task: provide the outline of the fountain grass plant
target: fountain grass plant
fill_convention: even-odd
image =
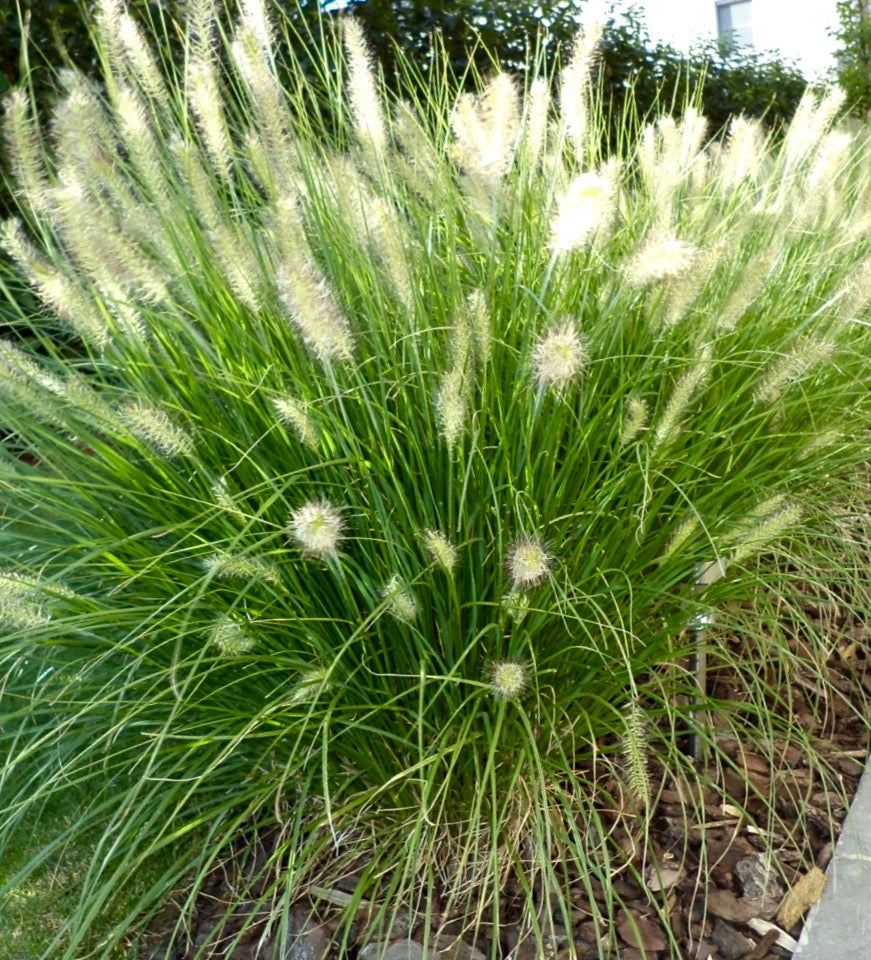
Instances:
[[[3,441],[0,593],[3,769],[0,838],[73,786],[89,797],[63,838],[98,827],[100,839],[68,921],[44,956],[78,958],[88,929],[121,887],[164,850],[181,848],[93,955],[109,956],[179,884],[188,892],[175,933],[180,943],[197,889],[243,831],[280,831],[274,851],[238,895],[258,898],[279,933],[299,896],[328,896],[337,876],[356,875],[340,938],[349,950],[364,906],[368,937],[385,937],[401,918],[460,918],[495,932],[512,916],[543,943],[576,886],[607,890],[601,918],[605,951],[620,902],[608,879],[625,868],[644,874],[646,826],[660,786],[681,780],[689,809],[720,783],[723,727],[756,744],[799,743],[813,756],[812,736],[768,703],[758,664],[789,672],[796,653],[760,620],[731,616],[732,646],[709,633],[708,662],[728,663],[749,693],[740,706],[715,702],[696,687],[692,622],[755,597],[785,595],[796,565],[757,562],[763,553],[803,557],[805,581],[840,542],[815,535],[867,452],[871,204],[868,140],[835,127],[838,93],[807,97],[781,143],[740,117],[715,141],[696,112],[651,122],[620,155],[602,156],[604,113],[594,84],[595,29],[583,33],[559,77],[482,77],[477,94],[460,93],[437,63],[400,98],[385,94],[353,19],[316,51],[319,76],[304,73],[260,0],[244,0],[234,29],[219,28],[210,0],[191,3],[181,67],[162,65],[118,0],[100,0],[95,25],[104,74],[99,84],[70,71],[49,125],[39,126],[23,91],[6,98],[6,142],[22,212],[3,227],[4,245],[44,307],[16,321],[29,340],[0,342]],[[684,748],[694,733],[711,760],[697,763]]]

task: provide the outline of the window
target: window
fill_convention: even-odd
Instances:
[[[723,39],[737,45],[753,46],[753,42],[751,18],[751,0],[730,0],[730,2],[723,2],[716,4],[718,36]]]

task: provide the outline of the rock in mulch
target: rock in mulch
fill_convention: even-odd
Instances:
[[[487,960],[481,951],[462,940],[441,933],[430,939],[426,952],[422,943],[414,939],[409,938],[383,942],[374,941],[366,944],[359,951],[358,960]],[[297,958],[288,958],[288,960],[297,960]]]
[[[730,924],[720,919],[716,918],[711,935],[711,939],[724,960],[739,960],[747,955],[755,946],[755,942],[744,936]]]
[[[617,931],[622,941],[632,948],[639,949],[643,954],[668,949],[668,939],[664,932],[660,923],[653,919],[637,912],[632,910],[631,914],[625,913],[617,920]]]
[[[754,911],[753,915],[768,920],[774,916],[785,895],[785,890],[778,878],[775,867],[770,857],[758,852],[751,856],[737,861],[734,870],[743,888],[743,899],[753,905]]]
[[[332,938],[329,928],[312,920],[307,909],[300,907],[295,907],[290,910],[289,929],[283,943],[276,943],[273,948],[275,960],[325,960],[329,953]]]

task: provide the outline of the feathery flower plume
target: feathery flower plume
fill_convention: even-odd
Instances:
[[[665,230],[671,221],[673,203],[681,183],[697,180],[703,171],[707,161],[706,156],[700,150],[706,127],[706,120],[690,107],[679,124],[670,116],[660,117],[655,123],[646,127],[638,146],[637,157],[642,178],[649,192],[654,210],[654,219],[660,231]]]
[[[406,309],[414,310],[414,284],[409,262],[409,253],[411,246],[411,238],[405,230],[397,212],[390,203],[380,197],[370,197],[367,202],[365,220],[374,238],[378,255],[385,267],[392,285]]]
[[[74,373],[68,373],[63,379],[51,373],[11,342],[0,340],[0,390],[25,405],[32,413],[66,428],[70,426],[60,406],[50,397],[46,397],[45,393],[64,400],[100,430],[117,421],[117,416],[85,379]]]
[[[710,373],[712,350],[711,345],[706,345],[702,350],[698,360],[677,380],[665,408],[654,429],[654,448],[657,449],[674,438],[679,429],[681,419],[692,401],[706,381]]]
[[[524,589],[534,587],[546,579],[549,573],[552,559],[542,543],[536,539],[527,537],[514,542],[509,549],[506,564],[514,589]]]
[[[65,389],[64,381],[53,375],[39,363],[35,361],[19,347],[12,342],[0,339],[0,373],[4,381],[15,380],[36,385],[57,396],[63,396]]]
[[[161,107],[168,108],[169,102],[166,85],[148,46],[145,36],[134,19],[125,10],[117,20],[117,36],[128,64],[132,67],[132,72],[147,95]]]
[[[436,395],[436,410],[440,425],[440,432],[449,449],[453,449],[457,443],[465,428],[466,422],[466,415],[467,393],[465,386],[462,368],[455,367],[445,375]]]
[[[755,402],[762,405],[770,405],[781,396],[787,387],[797,381],[818,364],[824,362],[830,358],[834,350],[833,344],[819,340],[805,339],[794,346],[771,365],[753,392]]]
[[[456,548],[443,533],[436,530],[428,529],[423,532],[423,540],[425,548],[440,567],[448,574],[452,574],[458,562],[458,556]]]
[[[412,593],[399,575],[393,575],[382,589],[382,596],[388,605],[388,609],[393,616],[402,622],[409,624],[413,623],[417,617],[417,607]]]
[[[763,517],[751,526],[744,525],[733,536],[736,542],[729,557],[730,563],[741,563],[763,549],[800,521],[802,517],[802,509],[796,504],[790,504]]]
[[[306,670],[301,673],[291,694],[288,701],[291,706],[296,706],[315,701],[328,683],[329,679],[329,673],[325,667],[314,667]]]
[[[759,121],[739,116],[731,120],[728,141],[719,159],[718,170],[721,181],[726,188],[733,188],[746,179],[754,183],[759,177],[762,160],[764,156],[764,136]]]
[[[122,421],[132,434],[142,441],[154,451],[168,458],[179,456],[191,456],[194,452],[194,442],[191,436],[181,428],[161,409],[140,400],[132,400],[125,404],[119,412]]]
[[[619,441],[621,446],[626,446],[634,440],[646,429],[649,418],[649,409],[646,401],[641,398],[633,396],[627,399]]]
[[[498,661],[491,666],[489,687],[491,692],[498,700],[516,700],[520,698],[527,688],[529,683],[529,669],[527,665],[516,661]]]
[[[123,86],[116,92],[115,109],[119,122],[119,126],[129,157],[147,185],[153,197],[159,197],[166,194],[166,183],[161,167],[158,149],[154,134],[148,119],[146,109],[138,94],[131,87]]]
[[[601,22],[591,22],[577,35],[569,64],[560,74],[559,103],[561,122],[574,148],[575,156],[582,161],[585,153],[592,72],[595,61],[596,50],[602,35],[603,27]]]
[[[278,582],[280,578],[278,567],[273,563],[258,557],[231,554],[226,552],[220,552],[203,559],[202,564],[207,573],[214,577],[221,579],[259,581],[273,584]]]
[[[802,97],[791,122],[784,141],[785,173],[789,172],[815,151],[844,102],[845,96],[844,91],[838,87],[833,87],[818,101],[814,92],[809,89]]]
[[[810,192],[817,193],[830,186],[833,180],[843,172],[848,166],[848,156],[855,139],[850,133],[839,130],[835,130],[827,133],[817,147],[814,161],[808,174],[807,185]]]
[[[591,239],[597,230],[608,225],[614,212],[616,186],[615,182],[616,168],[612,163],[601,173],[590,172],[579,175],[570,183],[566,191],[558,201],[556,212],[551,227],[551,246],[555,254],[567,252],[581,247]]]
[[[44,215],[50,213],[50,204],[48,198],[48,178],[43,162],[37,129],[30,115],[29,98],[23,89],[15,89],[7,96],[4,123],[5,141],[12,174],[17,190],[35,213]]]
[[[78,284],[42,258],[25,236],[20,221],[14,219],[3,222],[0,244],[18,264],[44,304],[54,311],[77,334],[86,342],[101,350],[108,343],[110,336],[108,325],[91,300]]]
[[[170,144],[170,148],[183,182],[192,211],[207,230],[213,231],[222,220],[216,188],[201,159],[201,153],[195,145],[175,136]]]
[[[523,148],[528,163],[533,167],[543,158],[547,149],[548,121],[550,105],[550,92],[548,83],[544,78],[538,77],[533,81],[526,99],[525,108],[523,116]]]
[[[51,601],[52,596],[70,599],[76,597],[73,592],[60,584],[45,583],[39,579],[8,570],[0,570],[0,623],[5,623],[10,629],[33,629],[48,623],[51,619],[50,613],[46,610],[46,603]]]
[[[210,644],[218,648],[219,655],[223,658],[232,659],[242,656],[254,648],[256,642],[241,623],[230,615],[222,615],[215,620],[210,631],[209,638]]]
[[[243,28],[249,30],[263,52],[271,56],[273,41],[273,30],[263,0],[242,0],[242,13],[241,24]]]
[[[119,35],[119,25],[125,13],[124,4],[119,0],[96,0],[96,5],[95,17],[101,42],[106,48],[108,66],[115,76],[123,69],[125,60],[123,44]]]
[[[533,369],[535,378],[542,389],[563,390],[582,373],[587,362],[588,358],[584,339],[572,322],[567,320],[538,340],[533,351]]]
[[[484,293],[480,290],[473,290],[466,299],[471,322],[471,327],[474,337],[479,359],[483,363],[489,362],[492,354],[492,320]]]
[[[752,263],[743,273],[740,280],[716,318],[716,329],[725,333],[734,330],[748,309],[753,303],[763,288],[771,265],[771,258],[763,256],[754,259]]]
[[[209,232],[209,238],[224,272],[229,287],[238,300],[253,312],[257,312],[262,306],[262,298],[260,288],[262,273],[255,251],[249,238],[244,233],[241,227],[234,224],[220,223]]]
[[[187,65],[185,88],[191,110],[199,128],[213,168],[224,183],[230,183],[230,159],[232,155],[232,145],[223,110],[214,62],[210,60],[193,60]]]
[[[460,164],[467,172],[479,176],[492,184],[507,173],[513,161],[520,127],[519,99],[514,81],[506,73],[498,73],[487,85],[481,95],[465,94],[460,97],[451,115],[451,126],[454,134],[456,150]]]
[[[277,188],[287,189],[287,183],[294,183],[297,166],[294,149],[289,141],[288,132],[294,126],[288,115],[283,92],[277,76],[271,47],[263,44],[262,30],[252,28],[244,18],[230,47],[231,57],[255,119],[248,136],[246,153],[262,185],[271,193]]]
[[[679,276],[690,267],[696,254],[696,250],[692,245],[673,236],[655,236],[649,239],[633,258],[627,266],[627,277],[632,284],[640,285]]]
[[[451,367],[444,375],[437,391],[435,400],[436,412],[440,427],[440,432],[449,449],[453,450],[465,430],[470,390],[470,368],[475,360],[472,354],[472,333],[468,316],[464,313],[459,313],[452,330],[453,335],[450,343]]]
[[[663,327],[667,329],[675,328],[686,316],[696,300],[705,303],[705,286],[721,266],[724,258],[728,252],[719,244],[715,242],[695,257],[689,268],[678,276],[665,280],[661,312],[654,307],[654,316],[658,316]],[[650,293],[654,305],[659,299],[660,288],[656,287]]]
[[[651,788],[648,767],[648,752],[645,713],[634,698],[624,713],[623,752],[629,789],[636,802],[645,810],[649,809],[651,800]]]
[[[345,361],[351,359],[353,343],[348,323],[341,312],[328,281],[310,260],[301,264],[286,264],[279,269],[276,280],[279,297],[289,316],[297,328],[305,344],[318,359],[325,363],[335,360]]]
[[[289,396],[275,397],[271,401],[281,422],[294,430],[302,443],[314,451],[318,449],[318,435],[313,422],[307,411],[308,405]]]
[[[396,104],[392,129],[401,149],[392,156],[391,160],[398,172],[416,194],[424,199],[433,196],[434,179],[441,166],[441,159],[437,148],[431,140],[414,110],[408,103],[402,102]]]
[[[210,490],[215,502],[224,512],[232,515],[239,519],[244,520],[246,516],[245,512],[241,509],[229,492],[226,477],[221,477],[218,481],[212,484]]]
[[[378,93],[373,65],[361,26],[356,20],[350,18],[344,21],[343,39],[348,60],[349,75],[347,88],[356,134],[361,143],[371,149],[376,158],[383,158],[387,145],[387,133],[381,103]]]
[[[289,532],[307,555],[323,559],[337,555],[339,541],[344,537],[342,533],[344,525],[339,509],[326,500],[307,502],[292,512],[289,523]]]
[[[680,553],[684,546],[692,539],[699,527],[699,520],[697,515],[693,513],[684,518],[679,524],[669,539],[662,554],[663,559],[667,559]]]
[[[170,279],[165,270],[158,269],[153,259],[147,255],[141,245],[132,239],[118,220],[91,198],[83,182],[74,171],[63,170],[58,186],[52,193],[64,241],[73,259],[88,275],[103,293],[122,302],[132,295],[147,302],[157,303],[168,299],[167,283]]]

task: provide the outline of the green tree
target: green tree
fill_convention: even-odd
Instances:
[[[867,0],[841,0],[837,4],[840,25],[833,33],[840,45],[836,55],[838,80],[847,95],[847,103],[856,111],[867,115],[871,110],[871,2]]]

